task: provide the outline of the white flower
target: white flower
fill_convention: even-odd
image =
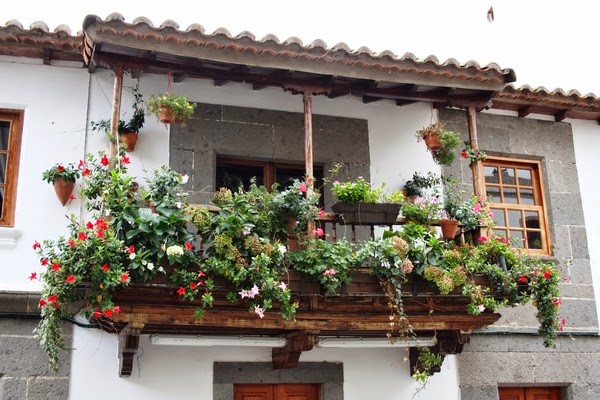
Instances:
[[[142,265],[146,266],[147,265],[147,261],[146,260],[142,260]]]
[[[256,284],[255,284],[250,291],[249,297],[252,298],[259,294],[259,289]]]
[[[483,304],[479,304],[481,305],[478,305],[478,308],[480,312],[483,312],[486,308]]]
[[[105,216],[110,216],[111,212],[110,209],[106,209],[104,213]]]
[[[260,318],[264,318],[264,309],[257,305],[256,307],[255,305],[255,309],[254,311]]]
[[[166,273],[166,272],[162,266],[161,265],[158,269],[158,271],[162,273]]]
[[[186,174],[185,174],[181,176],[181,183],[183,184],[187,184],[188,180],[189,180],[189,176]]]
[[[287,251],[287,247],[284,245],[279,245],[279,251],[281,255],[284,255]]]
[[[130,260],[134,260],[136,257],[135,253],[131,253],[130,255],[129,253],[129,258]]]
[[[282,289],[280,290],[286,290],[287,286],[285,282],[281,282],[278,286],[280,288]]]
[[[182,207],[182,203],[180,202],[175,202],[175,206],[179,209],[183,208]]]
[[[148,270],[153,270],[154,268],[154,264],[150,262],[151,263],[147,263],[147,266]]]
[[[174,245],[173,246],[169,246],[166,250],[167,255],[170,256],[179,255],[183,255],[184,253],[182,246]]]

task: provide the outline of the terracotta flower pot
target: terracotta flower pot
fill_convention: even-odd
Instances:
[[[119,134],[120,140],[123,145],[123,148],[128,152],[133,152],[137,141],[138,139],[138,134],[134,132],[126,132],[128,133],[123,133]]]
[[[440,220],[440,226],[442,231],[442,235],[444,239],[448,240],[452,240],[455,238],[458,227],[459,222],[456,220],[455,220],[444,219]]]
[[[167,124],[172,124],[176,122],[175,116],[173,115],[173,111],[171,107],[163,105],[158,113],[158,117],[160,122]]]
[[[68,202],[72,194],[74,189],[75,183],[74,181],[66,181],[61,178],[57,178],[53,185],[57,196],[59,200],[63,206]]]
[[[437,150],[441,148],[441,144],[439,140],[439,135],[438,133],[434,133],[423,137],[424,140],[426,145],[429,150]]]

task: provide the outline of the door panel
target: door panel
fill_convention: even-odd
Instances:
[[[279,385],[275,385],[275,394],[276,392],[275,400],[319,400],[320,396],[320,389],[318,384],[281,384]]]
[[[275,400],[274,398],[273,385],[267,384],[235,384],[234,387],[234,400]]]
[[[498,389],[499,393],[499,400],[525,400],[524,388],[500,388]]]
[[[499,388],[499,400],[560,400],[560,387],[530,388]]]
[[[320,400],[320,384],[236,384],[234,387],[234,400]]]

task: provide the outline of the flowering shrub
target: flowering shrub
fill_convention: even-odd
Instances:
[[[80,170],[73,164],[69,164],[66,166],[64,166],[60,163],[46,170],[42,174],[42,179],[49,183],[54,183],[57,179],[61,179],[67,182],[75,182],[80,176]]]
[[[463,201],[463,193],[449,191],[445,194],[444,201],[444,207],[442,211],[442,218],[453,219],[458,220],[466,230],[472,230],[479,226],[491,226],[494,224],[493,219],[493,213],[488,209],[486,198],[473,195]]]
[[[427,196],[425,197],[419,198],[414,202],[405,202],[402,206],[402,216],[407,220],[416,222],[425,225],[431,225],[432,222],[440,218],[440,213],[442,209],[442,202],[440,198],[436,196]]]
[[[461,153],[461,157],[469,160],[469,164],[479,161],[483,161],[487,158],[487,154],[481,150],[477,150],[472,148],[468,140],[464,142],[464,147]]]

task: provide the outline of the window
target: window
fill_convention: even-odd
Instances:
[[[539,387],[535,388],[533,387],[525,388],[521,387],[513,388],[503,388],[499,388],[499,400],[560,400],[560,387]]]
[[[220,158],[217,160],[216,173],[216,188],[225,187],[233,191],[237,191],[241,187],[247,190],[252,182],[270,188],[275,183],[279,184],[280,188],[284,188],[291,184],[294,179],[303,179],[305,175],[305,166],[302,164],[280,163],[251,160]],[[316,182],[315,187],[320,187],[323,176],[323,171],[322,167],[315,166],[313,171]]]
[[[11,227],[14,225],[14,219],[16,204],[16,196],[22,129],[23,112],[19,111],[0,109],[0,226]]]
[[[541,167],[539,162],[488,157],[483,163],[484,169],[486,196],[490,199],[490,206],[496,225],[494,229],[495,234],[512,239],[513,246],[526,249],[531,254],[546,255],[550,254],[550,242],[546,215],[543,186],[541,179]]]
[[[320,400],[320,385],[316,384],[236,384],[234,387],[234,400]]]

